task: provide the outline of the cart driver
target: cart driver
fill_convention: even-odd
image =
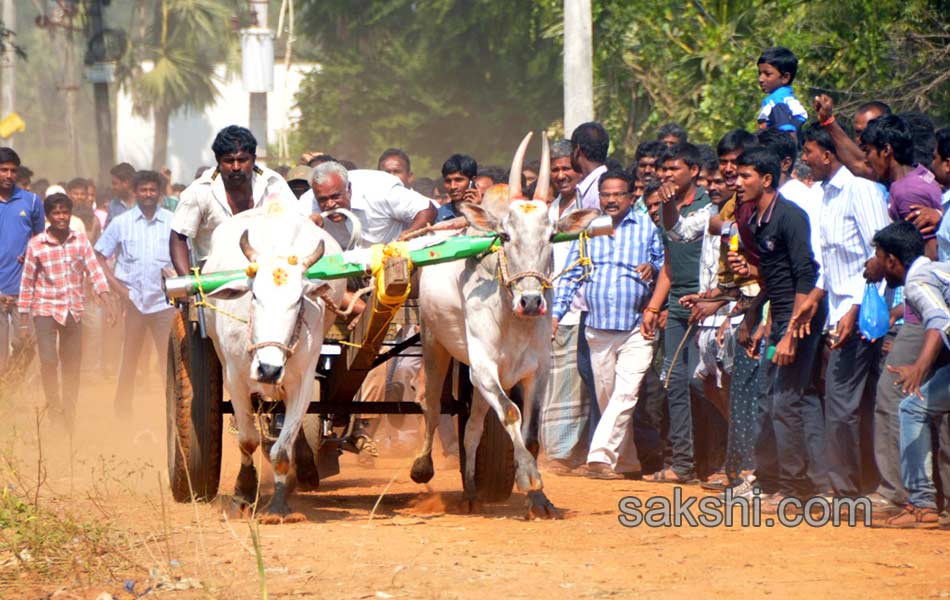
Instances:
[[[265,199],[275,196],[288,203],[288,210],[297,211],[297,199],[283,178],[273,170],[255,164],[257,142],[248,128],[232,125],[218,132],[212,145],[217,163],[215,169],[208,169],[183,191],[171,222],[169,245],[171,260],[178,275],[188,274],[190,269],[189,251],[187,241],[190,237],[199,265],[209,254],[212,235],[217,226],[233,215],[262,205]]]

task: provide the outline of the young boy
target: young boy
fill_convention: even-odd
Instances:
[[[792,133],[797,138],[801,128],[807,120],[807,112],[803,105],[795,98],[791,86],[797,71],[798,59],[789,49],[782,47],[766,48],[758,60],[758,82],[761,89],[766,95],[757,118],[760,129],[774,128]]]
[[[109,323],[116,321],[109,298],[107,281],[85,234],[70,229],[69,225],[72,214],[72,202],[66,194],[56,193],[44,199],[44,210],[50,224],[47,229],[30,240],[24,259],[18,308],[22,323],[26,326],[31,316],[35,329],[43,389],[48,408],[57,418],[61,416],[68,429],[72,430],[76,400],[78,394],[81,351],[81,330],[80,323],[84,311],[83,286],[87,276],[106,309]]]

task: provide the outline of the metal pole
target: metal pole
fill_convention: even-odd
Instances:
[[[249,92],[249,127],[257,142],[257,151],[258,159],[263,163],[267,155],[268,136],[267,101],[267,92]],[[268,28],[268,0],[249,0],[249,8],[255,16],[255,27],[264,29]]]
[[[15,110],[15,66],[16,55],[11,43],[7,43],[0,59],[0,87],[0,119]],[[4,26],[9,30],[16,30],[16,12],[14,0],[3,0],[2,18]],[[13,147],[14,143],[13,136],[4,142],[8,147]]]
[[[564,123],[565,133],[568,138],[575,128],[582,123],[593,120],[594,116],[593,92],[592,43],[592,23],[591,0],[564,0],[564,69],[563,73],[564,93]]]
[[[108,83],[102,82],[93,83],[94,91],[95,117],[98,152],[98,181],[107,181],[109,177],[109,172],[114,162],[114,151],[113,132],[110,102],[109,87]],[[89,3],[87,14],[90,20],[92,36],[101,36],[104,29],[103,8],[101,0],[93,0]]]

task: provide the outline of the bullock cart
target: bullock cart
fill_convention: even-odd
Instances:
[[[418,308],[410,296],[413,268],[471,257],[489,251],[496,240],[489,236],[459,236],[446,239],[350,251],[340,255],[324,257],[306,272],[313,280],[375,275],[370,300],[355,329],[340,320],[325,340],[316,372],[317,392],[295,447],[298,480],[304,472],[311,484],[339,472],[338,458],[344,449],[353,449],[352,415],[383,414],[422,414],[421,405],[411,401],[366,402],[355,399],[369,371],[401,355],[420,354],[419,334],[398,340],[393,333],[403,325],[418,323]],[[234,412],[230,401],[225,397],[221,364],[211,340],[204,334],[203,311],[215,308],[204,295],[229,281],[245,276],[244,272],[196,274],[164,280],[167,297],[179,305],[168,342],[166,389],[167,458],[173,497],[178,501],[211,500],[218,494],[225,416]],[[502,501],[510,496],[514,480],[513,448],[509,436],[493,413],[488,413],[477,457],[479,495],[486,501]],[[454,378],[448,378],[443,395],[442,412],[457,416],[459,437],[463,437],[472,393],[465,366],[460,366]],[[254,398],[266,438],[281,426],[283,402],[259,396]]]

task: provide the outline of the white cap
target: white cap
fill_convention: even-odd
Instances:
[[[44,198],[47,198],[56,193],[66,194],[66,190],[62,186],[58,185],[52,185],[47,188]]]

